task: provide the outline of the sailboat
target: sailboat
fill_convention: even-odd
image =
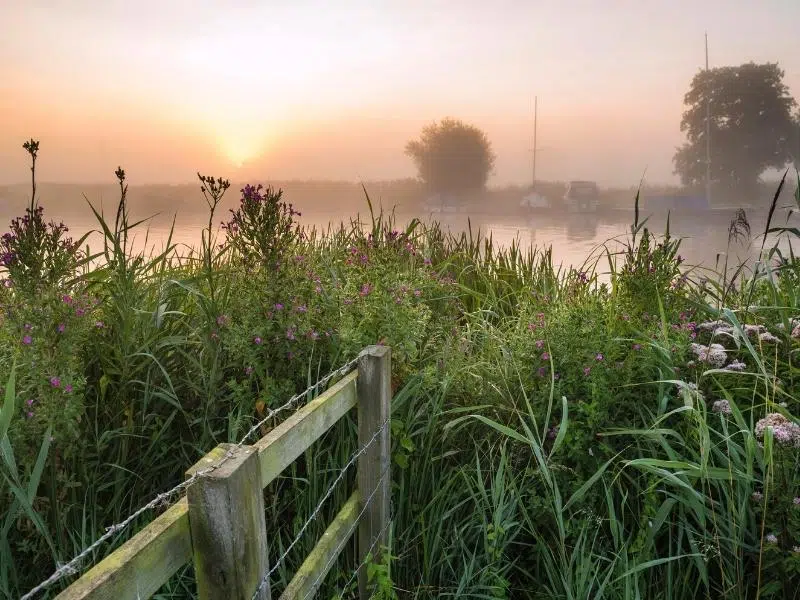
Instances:
[[[530,192],[522,198],[520,205],[529,209],[551,209],[551,203],[548,198],[538,193],[536,189],[536,164],[537,142],[538,106],[538,95],[534,100],[534,121],[533,144],[532,182]]]

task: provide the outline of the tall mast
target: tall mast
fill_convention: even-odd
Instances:
[[[534,103],[534,119],[533,142],[533,146],[532,153],[533,151],[532,168],[532,186],[535,192],[536,182],[536,165],[537,143],[537,132],[538,110],[538,96],[535,96]]]
[[[705,36],[705,60],[706,82],[706,136],[706,200],[709,207],[711,203],[711,150],[710,127],[710,93],[711,83],[709,73],[708,44],[708,36],[706,31]]]

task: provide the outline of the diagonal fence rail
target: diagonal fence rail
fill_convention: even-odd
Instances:
[[[220,444],[187,471],[187,480],[171,491],[186,489],[185,496],[57,596],[61,600],[93,599],[136,600],[154,595],[180,567],[193,562],[197,584],[197,596],[202,600],[237,598],[271,600],[269,577],[275,569],[269,569],[267,526],[265,520],[263,490],[352,408],[357,408],[359,446],[297,536],[301,535],[350,466],[357,464],[357,486],[280,597],[284,600],[312,597],[356,528],[360,565],[357,571],[360,598],[369,598],[369,587],[364,566],[374,548],[377,560],[388,539],[390,496],[390,450],[391,350],[383,345],[365,348],[356,360],[326,377],[325,382],[355,362],[358,367],[250,446],[243,443],[259,428],[257,424],[239,444]],[[288,550],[277,560],[280,565]]]

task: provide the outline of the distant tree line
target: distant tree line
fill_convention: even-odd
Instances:
[[[697,188],[705,184],[708,166],[712,185],[730,199],[732,194],[739,199],[755,199],[760,178],[768,168],[782,169],[791,163],[800,164],[800,110],[784,81],[784,71],[775,63],[756,64],[752,63],[704,70],[695,75],[684,98],[685,111],[680,124],[681,131],[686,134],[686,142],[676,150],[673,160],[675,174],[679,176],[684,187]],[[414,163],[419,178],[431,193],[460,194],[484,189],[494,168],[496,157],[486,133],[474,126],[449,117],[425,127],[418,138],[408,142],[404,150]],[[706,135],[710,135],[710,161],[706,156]]]

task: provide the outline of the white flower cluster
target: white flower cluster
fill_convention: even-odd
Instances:
[[[727,356],[725,348],[720,344],[711,344],[707,346],[693,342],[690,346],[691,351],[695,354],[699,361],[706,362],[711,366],[715,368],[720,368],[724,367],[727,361]]]
[[[790,445],[796,447],[800,447],[800,425],[789,420],[783,415],[779,413],[768,413],[765,417],[761,419],[756,423],[755,432],[757,438],[762,440],[766,430],[771,429],[775,440],[778,444],[786,446]]]

